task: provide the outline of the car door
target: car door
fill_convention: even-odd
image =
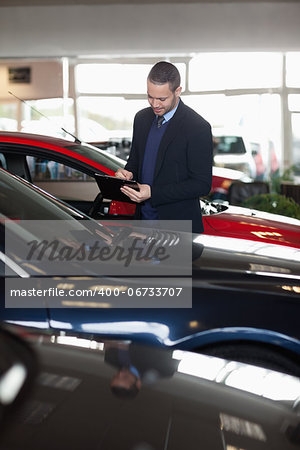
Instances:
[[[61,154],[56,154],[44,148],[42,150],[37,147],[26,147],[22,148],[18,147],[15,152],[12,148],[6,152],[4,148],[0,154],[1,165],[10,172],[19,176],[31,182],[52,195],[78,209],[88,215],[95,205],[94,201],[100,192],[97,184],[93,175],[96,170],[89,166],[74,158],[68,158]],[[134,213],[134,205],[120,202],[112,202],[108,199],[104,199],[101,204],[97,205],[100,216],[109,215],[116,217],[123,217],[127,216],[132,217]],[[98,169],[97,172],[101,173]]]

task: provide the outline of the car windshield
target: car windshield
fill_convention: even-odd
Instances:
[[[217,154],[242,154],[246,153],[244,142],[242,138],[243,137],[235,136],[222,136],[218,137],[214,137],[214,153]]]
[[[97,163],[104,165],[113,171],[117,171],[121,167],[125,167],[125,161],[122,159],[109,153],[108,151],[102,150],[89,144],[83,143],[85,144],[75,145],[77,144],[67,147],[81,155],[93,160]]]
[[[9,174],[0,168],[0,213],[5,217],[10,219],[31,220],[69,220],[73,218],[83,218],[83,216],[78,212],[57,201],[55,198],[45,194],[41,191],[32,187],[31,185]]]

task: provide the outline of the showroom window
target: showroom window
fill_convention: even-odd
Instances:
[[[288,105],[291,116],[292,141],[292,156],[296,174],[299,175],[300,173],[300,94],[290,94],[288,97]],[[300,60],[297,62],[300,63]]]
[[[146,99],[129,99],[119,96],[93,96],[89,97],[85,96],[81,96],[77,99],[78,115],[78,133],[81,139],[89,142],[106,141],[111,138],[113,139],[120,138],[131,138],[132,131],[132,127],[134,116],[138,110],[148,106]]]
[[[250,135],[252,141],[272,142],[279,160],[283,157],[282,147],[298,146],[298,133],[300,82],[300,52],[281,53],[277,52],[208,52],[190,55],[154,56],[137,56],[86,58],[64,58],[64,63],[55,61],[55,73],[60,75],[56,77],[61,83],[60,88],[50,92],[47,88],[43,99],[30,100],[26,99],[27,106],[16,99],[3,98],[0,104],[0,130],[18,130],[72,138],[61,131],[62,127],[86,142],[121,141],[131,139],[134,116],[138,110],[148,106],[146,91],[146,80],[149,70],[157,60],[168,60],[177,66],[181,74],[183,90],[182,97],[183,101],[194,109],[211,123],[214,129],[225,128],[237,135],[236,129],[245,134]],[[46,117],[41,116],[27,105],[32,106]],[[51,94],[52,98],[46,99],[47,94]],[[59,63],[63,69],[58,70]],[[45,67],[43,73],[48,73]],[[285,157],[285,164],[289,162]]]
[[[67,135],[62,128],[63,128],[71,133],[75,133],[75,125],[73,109],[73,99],[53,98],[55,99],[45,99],[28,101],[22,104],[22,112],[21,131],[23,132],[48,135],[53,136],[64,137]]]
[[[282,83],[282,53],[251,53],[205,53],[187,58],[185,62],[172,61],[179,68],[182,78],[183,93],[182,97],[185,102],[210,121],[214,127],[253,127],[259,124],[259,129],[265,126],[265,122],[274,122],[274,115],[277,125],[280,108],[275,93],[268,112],[263,94],[255,95],[254,89],[262,89],[279,88]],[[147,75],[155,60],[146,64],[110,63],[88,63],[78,64],[75,69],[75,84],[77,95],[77,106],[79,137],[91,141],[104,140],[108,137],[127,137],[131,135],[134,115],[139,109],[148,106],[145,90],[145,82]],[[241,89],[238,95],[228,95],[230,89],[234,90]],[[251,90],[250,95],[243,95],[242,89]],[[210,91],[209,95],[203,95],[206,91]],[[261,121],[263,112],[267,114]],[[90,128],[86,122],[90,120]]]
[[[299,88],[300,86],[300,52],[290,52],[292,53],[287,53],[286,58],[286,85],[289,87],[295,87]]]
[[[293,113],[292,116],[292,129],[293,149],[293,161],[297,168],[295,169],[297,174],[300,175],[300,112],[298,113]]]
[[[253,144],[260,144],[262,156],[266,166],[270,158],[269,152],[270,147],[274,146],[276,150],[277,160],[281,155],[280,151],[281,147],[281,103],[279,94],[251,94],[227,96],[223,94],[216,95],[200,95],[182,96],[184,102],[206,118],[213,126],[213,132],[218,132],[219,135],[222,129],[225,135],[241,135]]]
[[[141,94],[145,93],[145,81],[148,73],[151,68],[151,64],[79,64],[76,69],[77,90],[81,93],[108,93],[124,94],[128,93]]]
[[[16,102],[4,103],[0,103],[0,130],[5,131],[17,131],[18,127],[17,116],[17,106]]]
[[[146,88],[146,80],[149,72],[153,64],[104,64],[78,64],[76,68],[76,88],[79,93],[131,94],[145,94]],[[181,75],[183,86],[185,82],[185,64],[179,63],[175,63]]]
[[[280,53],[203,53],[192,58],[189,65],[189,89],[192,91],[206,91],[232,89],[253,88],[268,88],[281,86],[282,57]]]
[[[78,133],[81,139],[91,142],[104,141],[109,139],[116,140],[116,139],[131,138],[133,121],[135,115],[138,110],[148,106],[146,98],[146,81],[149,71],[153,65],[152,62],[147,64],[107,63],[97,64],[93,63],[85,64],[78,64],[75,69],[78,115]],[[185,85],[186,73],[186,64],[182,63],[174,63],[177,67],[181,75],[183,87]]]
[[[282,157],[281,142],[281,112],[280,91],[282,87],[283,57],[281,53],[250,52],[246,53],[204,53],[193,56],[169,59],[179,68],[182,79],[183,92],[181,96],[184,102],[195,110],[212,124],[213,129],[218,131],[223,128],[226,135],[243,135],[253,145],[258,146],[266,167],[270,158],[270,148],[275,148],[278,161]],[[150,69],[158,59],[129,63],[129,58],[115,62],[105,61],[100,63],[86,62],[75,65],[75,86],[79,137],[90,142],[115,141],[131,138],[134,117],[137,111],[148,106],[146,91],[146,79]],[[126,158],[129,152],[124,152]]]

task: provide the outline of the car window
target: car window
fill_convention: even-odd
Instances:
[[[31,180],[34,184],[58,198],[70,203],[76,201],[92,202],[100,191],[94,177],[90,176],[82,171],[65,164],[56,162],[56,161],[33,156],[27,156],[27,162],[31,176]],[[81,206],[71,203],[77,208],[81,209]],[[84,212],[88,212],[88,210],[84,210]]]
[[[58,181],[64,181],[68,180],[75,181],[94,181],[94,178],[86,174],[81,171],[67,165],[51,160],[33,156],[27,156],[27,161],[31,176],[32,182],[39,181],[47,181],[51,180]]]
[[[117,156],[111,154],[107,151],[102,150],[94,146],[87,144],[82,144],[78,145],[74,144],[68,149],[75,151],[79,154],[93,160],[94,161],[107,167],[115,172],[121,167],[125,167],[125,161]]]
[[[242,154],[246,153],[246,149],[244,143],[243,138],[238,136],[222,136],[218,137],[214,137],[214,153],[217,154]]]

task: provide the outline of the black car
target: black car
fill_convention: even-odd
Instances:
[[[33,385],[23,402],[14,413],[6,417],[5,426],[0,427],[0,445],[2,449],[17,450],[83,450],[117,450],[192,449],[219,450],[293,450],[300,447],[300,379],[285,374],[209,356],[142,346],[134,342],[100,341],[38,332],[34,334],[27,329],[21,328],[17,330],[28,342],[19,343],[19,355],[15,343],[11,365],[6,359],[13,338],[6,333],[0,332],[0,342],[5,352],[0,354],[0,393],[6,379],[11,373],[10,388],[19,390],[20,380],[11,374],[17,364],[27,370],[26,379]],[[0,405],[4,411],[7,407],[0,394]],[[35,355],[39,365],[39,371],[36,376]],[[26,353],[33,353],[26,361]]]
[[[111,336],[138,340],[175,349],[193,350],[228,358],[251,362],[295,374],[300,372],[299,286],[300,272],[298,250],[294,249],[284,252],[280,246],[242,241],[238,239],[225,240],[212,236],[198,235],[153,228],[143,229],[123,223],[99,224],[23,180],[0,169],[0,225],[1,229],[0,268],[1,298],[0,319],[12,323],[89,336]],[[177,266],[156,257],[135,258],[130,265],[131,272],[123,270],[124,260],[119,260],[116,265],[98,260],[96,266],[88,267],[86,256],[96,236],[106,252],[125,249],[143,230],[143,249],[150,248],[155,241],[175,259]],[[42,234],[43,226],[50,235],[53,231],[52,221],[66,223],[67,236],[62,232],[56,244],[65,251],[75,251],[80,258],[59,266],[57,254],[50,272],[46,272],[44,259],[28,260],[21,251]],[[13,241],[4,249],[4,231]],[[28,227],[26,223],[38,220],[37,230]],[[184,258],[184,252],[190,244],[192,250],[188,253],[189,265]],[[33,296],[33,289],[39,290],[43,294]],[[66,246],[71,235],[73,246]]]

